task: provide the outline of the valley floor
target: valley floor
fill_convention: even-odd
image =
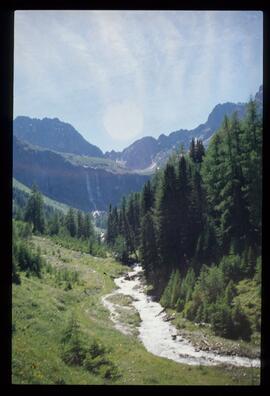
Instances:
[[[13,285],[12,366],[12,384],[91,384],[158,385],[255,385],[260,383],[260,369],[219,366],[215,367],[199,366],[190,366],[155,356],[147,351],[137,337],[136,327],[139,323],[139,319],[135,312],[126,315],[123,308],[122,317],[135,330],[126,335],[115,329],[108,310],[102,303],[102,297],[112,292],[115,288],[114,278],[119,277],[121,273],[126,272],[128,268],[118,263],[110,257],[98,258],[82,253],[64,248],[45,237],[33,237],[32,241],[36,246],[40,246],[42,255],[48,264],[41,278],[27,276],[21,272],[21,285]],[[100,373],[94,373],[81,366],[69,366],[61,358],[61,341],[71,313],[75,314],[82,332],[89,343],[96,337],[108,350],[108,357],[118,369],[118,376],[113,379],[106,378]],[[117,303],[125,305],[129,303],[124,296],[122,302],[118,295]]]

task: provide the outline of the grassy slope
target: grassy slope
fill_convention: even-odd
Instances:
[[[69,206],[63,203],[61,203],[50,198],[42,194],[43,196],[44,202],[45,204],[61,211],[65,213],[67,213]],[[29,194],[31,193],[31,189],[14,178],[13,179],[13,188],[17,188],[17,189]]]
[[[228,369],[221,367],[196,367],[179,364],[164,358],[160,358],[148,353],[136,337],[126,336],[115,330],[109,318],[109,313],[100,302],[101,296],[110,292],[115,286],[113,278],[127,269],[110,258],[103,259],[94,257],[57,246],[53,241],[39,237],[34,237],[34,243],[40,246],[43,255],[56,271],[62,271],[66,268],[79,273],[79,280],[71,290],[65,290],[66,282],[58,282],[55,274],[45,273],[42,279],[34,277],[28,278],[21,274],[22,284],[13,286],[13,325],[14,329],[12,346],[13,374],[13,384],[30,383],[53,384],[57,383],[76,384],[102,384],[106,383],[125,384],[177,384],[186,385],[213,384],[245,384],[258,383],[258,376],[259,370],[254,370],[238,368]],[[96,337],[102,341],[106,346],[111,347],[110,358],[117,366],[122,377],[111,382],[80,368],[67,366],[60,358],[61,348],[60,340],[71,312],[75,312],[82,330],[89,339]]]

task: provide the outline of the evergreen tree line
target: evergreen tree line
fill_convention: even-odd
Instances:
[[[256,109],[256,102],[252,100],[248,104],[245,118],[240,121],[235,112],[229,120],[226,116],[221,127],[213,137],[206,152],[200,140],[192,140],[189,150],[186,154],[182,148],[179,153],[172,156],[163,170],[158,171],[152,179],[146,183],[141,193],[131,194],[128,198],[124,198],[119,208],[109,208],[107,235],[107,242],[116,252],[120,252],[119,257],[126,261],[132,256],[141,261],[147,279],[153,286],[155,295],[166,305],[176,307],[192,320],[202,320],[213,324],[223,320],[227,316],[228,329],[223,333],[234,337],[240,332],[236,324],[240,308],[228,305],[225,295],[231,281],[230,288],[234,288],[236,283],[245,278],[253,278],[260,270],[261,242],[262,176],[262,120]],[[222,287],[208,297],[198,291],[202,276],[208,278],[217,273],[222,274]],[[212,266],[217,272],[205,271]],[[217,325],[216,332],[220,333]]]
[[[20,283],[19,271],[26,271],[26,273],[41,276],[42,259],[39,251],[35,252],[29,247],[28,241],[33,234],[38,235],[47,235],[59,237],[62,242],[67,241],[68,247],[77,248],[75,242],[81,241],[84,245],[88,246],[87,251],[91,254],[99,256],[104,256],[105,252],[101,244],[100,237],[95,232],[90,213],[84,213],[70,207],[66,214],[56,209],[45,206],[42,195],[37,189],[34,185],[26,201],[24,194],[19,195],[19,200],[17,193],[15,209],[13,213],[14,218],[13,225],[13,265],[12,278],[14,283]]]
[[[32,235],[32,228],[30,224],[25,222],[13,220],[12,227],[12,282],[16,284],[20,284],[21,280],[20,279],[19,271],[25,271],[27,276],[34,275],[40,277],[42,273],[42,269],[44,262],[41,256],[40,248],[36,249],[37,250],[31,249],[28,242]]]
[[[13,217],[17,220],[21,220],[31,224],[33,234],[43,234],[56,235],[60,234],[67,235],[74,238],[88,239],[95,236],[94,228],[90,213],[84,213],[78,210],[71,208],[65,214],[59,210],[51,208],[44,204],[42,195],[38,190],[36,186],[33,186],[30,195],[27,199],[19,194],[20,199],[18,201],[18,190],[16,194],[16,209]]]

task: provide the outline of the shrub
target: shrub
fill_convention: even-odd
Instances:
[[[102,365],[104,365],[108,364],[109,361],[103,356],[99,356],[99,355],[94,357],[89,353],[88,353],[85,358],[83,364],[86,369],[91,372],[95,373],[99,373],[99,371]]]
[[[215,307],[214,311],[211,316],[211,324],[215,334],[216,335],[223,337],[231,337],[233,333],[233,324],[231,312],[231,309],[226,305],[222,302],[215,303]]]
[[[80,327],[76,318],[74,315],[72,315],[64,332],[61,342],[64,346],[62,354],[62,359],[66,364],[80,366],[93,373],[102,375],[106,379],[114,379],[119,375],[117,368],[106,356],[107,350],[97,339],[93,339],[89,347],[86,347],[87,341],[83,339],[80,331]]]
[[[18,271],[18,264],[14,253],[13,252],[12,259],[12,283],[19,284],[21,283],[21,281]]]
[[[243,268],[240,256],[236,255],[230,255],[228,256],[224,256],[221,261],[220,263],[220,267],[224,275],[225,281],[227,282],[230,280],[234,280],[232,281],[237,282],[243,279],[244,275]]]
[[[250,341],[252,331],[251,330],[251,326],[249,321],[246,315],[242,310],[238,302],[234,308],[233,307],[232,314],[233,328],[233,332],[232,336],[237,339],[242,338],[243,340]]]
[[[115,241],[114,247],[115,255],[116,259],[117,259],[124,263],[128,263],[129,253],[128,255],[128,250],[126,244],[125,238],[123,236],[119,235],[118,235]]]
[[[17,244],[16,255],[16,259],[18,263],[18,267],[23,271],[29,272],[29,276],[30,274],[34,274],[41,278],[41,270],[43,265],[43,261],[40,254],[40,251],[35,252],[37,253],[31,251],[31,249],[27,246],[25,242],[21,242]]]
[[[73,338],[72,338],[65,348],[62,354],[62,358],[65,363],[69,365],[77,365],[81,366],[83,363],[86,356],[86,352],[81,343],[79,339]]]
[[[84,360],[86,356],[86,350],[83,345],[80,332],[80,328],[76,318],[74,315],[72,315],[65,330],[61,341],[64,345],[64,349],[62,353],[62,358],[65,363],[69,365],[82,365]]]

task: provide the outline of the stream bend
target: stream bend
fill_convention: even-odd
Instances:
[[[107,295],[102,298],[103,305],[110,311],[110,318],[115,323],[115,327],[124,334],[128,335],[131,334],[127,326],[119,322],[117,312],[113,303],[108,301],[108,298],[117,293],[126,295],[132,297],[133,301],[132,303],[140,315],[141,321],[139,328],[139,338],[142,342],[147,350],[155,355],[173,360],[177,362],[192,365],[212,365],[225,364],[246,367],[260,367],[260,359],[251,359],[246,357],[223,355],[212,352],[202,351],[195,350],[194,346],[186,339],[182,336],[178,334],[176,327],[171,323],[164,320],[166,315],[163,311],[163,307],[157,302],[152,301],[152,298],[145,294],[141,280],[143,270],[140,264],[135,264],[130,272],[128,272],[128,277],[124,276],[115,279],[115,284],[119,287],[114,292]]]

